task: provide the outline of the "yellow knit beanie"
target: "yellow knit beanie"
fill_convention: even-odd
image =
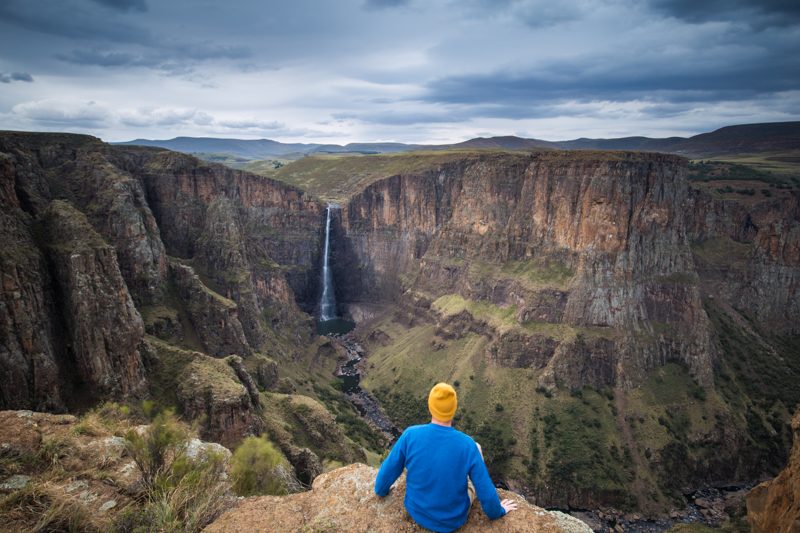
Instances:
[[[438,383],[431,389],[428,399],[428,407],[433,417],[444,422],[450,421],[454,417],[457,407],[457,395],[455,389],[447,383]]]

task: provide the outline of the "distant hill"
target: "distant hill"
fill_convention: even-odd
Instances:
[[[365,143],[351,143],[346,145],[326,144],[283,143],[267,139],[250,140],[194,137],[178,137],[167,140],[140,139],[112,144],[154,146],[192,154],[228,154],[233,157],[257,160],[281,158],[292,159],[315,153],[359,153],[364,154],[405,152],[419,150],[475,149],[529,150],[536,149],[605,150],[625,150],[673,153],[693,157],[710,157],[724,155],[800,149],[800,122],[780,122],[727,126],[714,131],[689,137],[652,138],[640,136],[606,139],[582,138],[564,141],[549,141],[511,136],[476,138],[459,143],[443,145],[424,145],[387,142]]]
[[[727,126],[714,131],[687,138],[678,137],[662,138],[634,137],[611,139],[582,139],[558,142],[559,147],[566,149],[633,150],[665,152],[697,157],[708,157],[722,155],[788,150],[800,148],[800,122],[780,122]]]
[[[778,123],[765,123],[730,126],[724,127],[709,133],[699,134],[688,139],[676,147],[680,151],[701,155],[718,155],[738,153],[752,153],[789,150],[800,148],[800,122],[782,122]]]
[[[208,153],[219,154],[228,154],[249,159],[266,159],[283,156],[293,153],[306,154],[321,146],[320,144],[284,143],[267,139],[248,140],[202,137],[178,137],[168,140],[159,140],[139,139],[111,144],[149,146],[160,147],[175,151],[194,154]]]
[[[499,137],[481,138],[483,137],[476,138],[460,143],[433,147],[441,149],[494,149],[517,150],[546,149],[556,149],[560,148],[559,143],[535,139],[530,139],[513,136],[497,136]]]

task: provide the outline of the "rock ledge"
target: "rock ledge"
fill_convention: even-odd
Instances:
[[[282,497],[268,496],[245,498],[239,506],[225,514],[204,531],[211,533],[239,533],[243,531],[279,531],[288,532],[307,531],[324,532],[343,531],[385,533],[398,533],[424,530],[413,522],[404,510],[403,503],[406,482],[402,477],[386,499],[374,496],[373,487],[377,469],[357,463],[320,475],[314,480],[311,491]],[[591,529],[579,520],[560,513],[552,513],[530,504],[517,494],[501,490],[501,498],[510,498],[519,502],[519,509],[494,522],[490,522],[477,503],[473,506],[467,523],[459,531],[464,533],[489,531],[503,533],[536,531],[542,533],[591,533]]]

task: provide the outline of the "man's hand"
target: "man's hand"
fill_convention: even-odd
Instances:
[[[518,503],[515,501],[510,499],[506,499],[501,501],[501,505],[506,512],[507,513],[509,512],[517,509]]]

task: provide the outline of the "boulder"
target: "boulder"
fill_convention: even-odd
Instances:
[[[368,531],[378,533],[395,533],[421,530],[406,513],[403,504],[405,481],[402,477],[386,498],[380,498],[372,491],[377,470],[363,464],[352,464],[318,476],[314,482],[311,491],[282,497],[270,496],[245,498],[239,506],[225,514],[204,530],[210,533],[237,533],[241,531]],[[518,509],[495,521],[489,521],[477,503],[472,507],[467,523],[458,531],[466,533],[488,531],[504,533],[536,531],[542,533],[591,533],[591,529],[579,520],[561,513],[552,513],[528,503],[523,497],[500,489],[500,497],[516,500],[519,504]]]

